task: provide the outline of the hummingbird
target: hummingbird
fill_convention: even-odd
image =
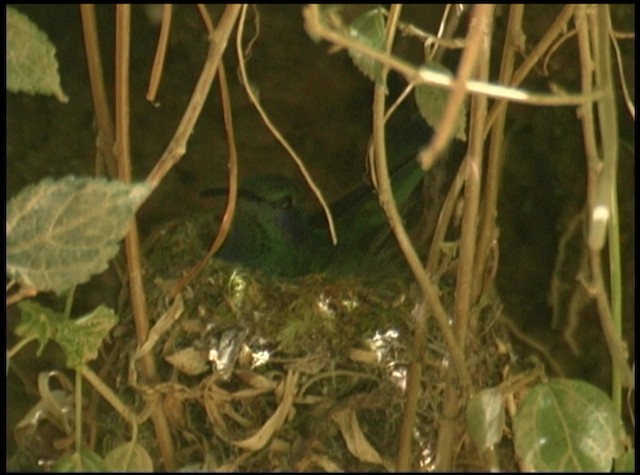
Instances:
[[[251,176],[244,181],[239,190],[235,214],[231,230],[217,256],[224,260],[238,263],[253,269],[261,269],[274,276],[293,277],[303,275],[313,271],[310,265],[310,257],[312,252],[320,250],[318,230],[311,225],[310,217],[304,208],[302,191],[293,181],[282,175],[271,173]]]
[[[331,205],[338,237],[338,246],[332,246],[323,213],[314,214],[305,209],[302,190],[290,179],[282,175],[271,173],[252,176],[243,181],[239,189],[237,205],[233,224],[225,243],[218,253],[218,258],[254,269],[259,269],[275,277],[295,277],[318,272],[326,272],[343,275],[349,273],[371,259],[369,248],[376,238],[386,229],[387,220],[372,187],[360,186]],[[399,148],[411,150],[409,159],[405,159],[391,175],[394,197],[398,206],[402,206],[422,181],[425,175],[415,157],[419,148],[415,143],[424,144],[428,138],[424,136],[424,126],[421,135],[413,136],[407,141],[389,140],[390,155]]]

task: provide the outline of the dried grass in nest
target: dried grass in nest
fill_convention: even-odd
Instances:
[[[403,387],[411,349],[412,313],[417,310],[418,298],[404,279],[392,278],[373,283],[356,277],[338,278],[315,274],[294,280],[279,280],[213,259],[182,293],[185,307],[179,319],[166,331],[154,349],[162,363],[160,370],[164,383],[146,389],[162,393],[165,411],[175,433],[181,465],[190,469],[331,471],[392,469],[403,410]],[[198,226],[188,222],[161,234],[149,250],[146,280],[152,317],[167,312],[167,290],[203,252]],[[432,450],[437,436],[438,418],[448,361],[445,348],[434,322],[430,321],[416,433],[420,453]],[[488,307],[479,339],[469,341],[469,370],[479,388],[497,383],[505,356],[498,353],[497,338],[506,338],[495,322],[495,308]],[[444,301],[451,301],[453,289],[443,289]],[[460,459],[475,457],[475,452],[465,450]]]

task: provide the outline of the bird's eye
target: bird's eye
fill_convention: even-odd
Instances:
[[[276,207],[280,209],[285,210],[289,209],[293,207],[293,198],[290,196],[286,196],[276,201]]]

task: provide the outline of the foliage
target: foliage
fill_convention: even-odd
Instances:
[[[190,216],[162,227],[146,242],[144,267],[135,266],[138,242],[132,238],[127,279],[132,301],[115,311],[102,304],[84,312],[72,311],[75,289],[110,266],[139,209],[182,156],[214,77],[220,78],[223,109],[229,100],[221,59],[237,23],[239,63],[244,86],[256,91],[244,72],[250,47],[242,48],[247,9],[236,5],[225,8],[216,30],[206,33],[212,40],[200,80],[173,139],[145,181],[138,183],[83,177],[47,178],[20,191],[7,203],[7,275],[19,289],[8,302],[51,291],[67,297],[64,312],[35,299],[19,302],[14,334],[21,340],[7,352],[11,360],[28,342],[37,341],[39,357],[50,340],[64,350],[67,366],[76,372],[76,380],[54,388],[38,380],[39,401],[15,428],[35,463],[57,470],[92,471],[149,471],[160,467],[196,470],[396,470],[445,468],[610,471],[613,465],[629,468],[630,445],[620,414],[620,388],[629,382],[625,346],[608,313],[619,313],[619,259],[616,265],[616,137],[614,89],[602,66],[608,63],[595,32],[608,36],[611,23],[580,30],[585,6],[567,6],[557,36],[574,18],[583,63],[587,51],[595,54],[599,125],[585,119],[584,136],[603,140],[604,170],[596,185],[589,180],[587,196],[598,193],[598,210],[612,216],[609,238],[611,292],[598,280],[603,234],[587,243],[577,230],[583,221],[572,221],[570,239],[579,241],[581,274],[569,273],[572,280],[591,278],[614,371],[613,399],[588,382],[567,378],[547,378],[542,370],[531,371],[512,353],[502,304],[493,291],[500,231],[496,225],[498,186],[505,141],[506,101],[515,99],[539,106],[549,104],[578,106],[584,119],[593,108],[584,76],[581,93],[524,93],[521,71],[509,71],[506,51],[501,59],[499,86],[493,84],[486,39],[471,41],[475,29],[492,24],[509,49],[511,36],[498,28],[493,11],[480,8],[465,12],[468,37],[456,40],[457,20],[443,15],[441,32],[433,36],[400,19],[400,5],[357,10],[352,19],[338,7],[304,7],[305,28],[314,41],[327,40],[346,51],[355,67],[375,84],[371,159],[379,200],[408,262],[413,260],[403,246],[403,222],[395,217],[384,187],[384,125],[412,89],[421,118],[430,126],[468,143],[463,164],[441,211],[431,249],[421,253],[427,260],[411,267],[416,283],[394,266],[386,266],[381,276],[312,274],[295,279],[281,279],[218,260],[200,262],[214,229],[212,216]],[[16,93],[51,95],[63,103],[68,100],[61,87],[54,47],[43,32],[23,14],[8,7],[7,90]],[[398,30],[425,49],[415,67],[386,41]],[[553,311],[560,315],[560,276],[569,257],[567,240],[560,239]],[[108,404],[86,406],[82,393],[82,381],[88,380]],[[102,122],[96,144],[101,153],[121,146],[121,136],[112,142]],[[98,440],[81,436],[88,413],[100,420]],[[455,77],[451,60],[441,53],[462,44],[463,52]],[[430,170],[433,142],[419,154],[423,169]],[[523,35],[520,55],[541,54]],[[609,19],[609,7],[599,6],[590,21]],[[289,152],[295,152],[267,118],[267,126]],[[398,102],[377,109],[381,91]],[[235,144],[229,139],[231,177],[235,175]],[[396,96],[394,81],[407,80],[405,92]],[[226,128],[232,138],[231,109],[225,109]],[[563,43],[555,36],[553,50],[544,50],[551,57]],[[130,118],[118,115],[119,134]],[[502,458],[492,464],[491,453],[502,449]],[[126,89],[120,82],[115,95],[121,100]],[[362,248],[366,260],[379,252]],[[201,9],[205,24],[210,25],[209,13]],[[540,57],[521,63],[531,68]],[[65,448],[52,441],[66,437]],[[579,306],[575,297],[566,313]],[[50,427],[54,436],[45,437],[44,427]],[[453,208],[462,209],[458,223]],[[432,461],[436,446],[439,466]],[[115,55],[118,65],[128,57]],[[173,459],[175,444],[181,459]]]
[[[52,95],[61,102],[67,102],[68,98],[61,89],[57,61],[55,57],[55,48],[49,41],[46,35],[22,13],[11,7],[7,7],[7,47],[6,51],[7,81],[7,90],[14,92],[23,92],[31,94],[37,94]]]
[[[625,435],[623,423],[612,404],[610,398],[599,389],[582,381],[558,379],[552,379],[547,382],[536,385],[522,402],[514,422],[514,436],[516,452],[523,462],[534,471],[611,471],[613,464],[613,460],[623,454]]]
[[[101,179],[67,177],[57,181],[46,179],[34,186],[26,187],[7,204],[7,273],[21,284],[42,291],[64,292],[73,286],[86,282],[91,276],[104,271],[119,249],[118,245],[127,231],[131,219],[151,190],[144,184],[129,184]]]

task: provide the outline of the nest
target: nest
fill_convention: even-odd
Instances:
[[[148,241],[145,281],[151,316],[156,319],[154,352],[160,364],[161,384],[137,387],[141,392],[161,394],[165,411],[174,432],[180,466],[193,470],[286,471],[374,471],[393,468],[403,412],[407,368],[411,358],[413,320],[422,302],[409,276],[400,274],[373,282],[365,277],[334,277],[327,275],[313,275],[284,281],[213,258],[170,306],[167,296],[179,278],[205,253],[202,239],[204,219],[193,219],[167,225]],[[444,383],[449,364],[446,349],[433,319],[429,319],[429,339],[423,361],[423,372],[414,447],[415,466],[427,468],[433,461]],[[506,336],[496,323],[494,306],[487,306],[478,339],[468,342],[468,367],[478,388],[497,384],[507,355],[499,349]],[[465,440],[458,458],[462,467],[476,466],[474,448]],[[452,301],[453,288],[443,290],[443,301]],[[140,440],[151,450],[154,440]]]

